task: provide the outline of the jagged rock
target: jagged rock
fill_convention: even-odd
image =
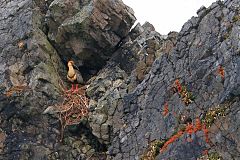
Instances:
[[[100,159],[139,159],[147,154],[155,153],[155,159],[202,159],[213,156],[225,159],[239,159],[240,155],[239,144],[239,95],[240,91],[239,34],[239,27],[240,23],[239,12],[240,4],[238,0],[217,1],[208,8],[202,7],[198,10],[198,17],[193,17],[184,25],[179,33],[171,32],[166,36],[160,35],[150,23],[138,24],[128,33],[135,20],[132,10],[120,1],[102,0],[56,0],[52,1],[38,0],[34,1],[28,0],[2,0],[0,4],[0,31],[2,39],[0,45],[0,159],[85,159],[89,158]],[[88,120],[76,125],[67,127],[64,135],[63,142],[59,144],[60,127],[55,118],[42,112],[51,113],[51,105],[59,100],[62,88],[59,83],[66,81],[66,75],[65,62],[70,58],[74,59],[81,70],[93,74],[99,69],[98,73],[88,81],[89,85],[87,91],[90,101]],[[197,117],[208,126],[209,134],[206,138],[207,130],[202,128],[191,134],[186,131],[186,123],[196,123]],[[185,131],[159,154],[160,146],[181,131]],[[203,155],[207,149],[209,154]],[[151,148],[158,148],[152,152]],[[157,143],[159,146],[150,146]]]
[[[146,22],[143,26],[137,24],[125,39],[123,39],[121,46],[114,54],[109,63],[99,72],[97,76],[92,78],[90,81],[90,86],[87,90],[88,96],[92,99],[90,107],[93,109],[92,113],[89,117],[89,121],[94,135],[98,137],[100,141],[106,144],[110,143],[112,139],[112,135],[119,131],[119,130],[124,124],[122,121],[122,114],[116,114],[116,112],[122,110],[123,99],[126,95],[134,90],[139,83],[139,80],[143,80],[145,75],[147,74],[151,67],[153,62],[156,58],[164,53],[169,53],[171,48],[176,38],[176,33],[171,33],[165,40],[165,37],[156,32],[154,28],[150,23]],[[137,126],[139,121],[134,121],[133,126]],[[165,50],[166,46],[169,50]],[[143,67],[139,66],[143,64]],[[127,128],[128,131],[131,128]]]
[[[48,41],[46,36],[38,27],[41,17],[37,6],[34,6],[32,0],[19,0],[5,1],[6,0],[0,2],[0,10],[1,14],[0,19],[0,32],[1,36],[0,55],[0,76],[1,84],[4,88],[1,93],[0,111],[1,123],[0,129],[4,131],[7,136],[4,143],[3,154],[0,155],[0,159],[15,159],[17,156],[20,159],[25,159],[34,154],[38,160],[40,156],[34,153],[39,149],[37,148],[44,148],[49,142],[51,138],[51,129],[48,129],[49,126],[47,117],[41,117],[41,112],[43,112],[45,105],[52,102],[58,97],[59,87],[59,77],[57,72],[61,73],[64,68],[60,61],[60,59],[55,50]],[[41,158],[46,157],[49,149],[45,148],[41,154]],[[36,140],[39,135],[46,138],[41,138],[41,143],[37,143]],[[32,9],[33,5],[36,9],[34,13]],[[44,144],[42,142],[44,141],[49,141]],[[33,130],[28,130],[28,128],[33,128]],[[8,94],[7,98],[4,94]]]
[[[65,60],[72,59],[76,61],[78,66],[83,66],[90,68],[99,68],[106,64],[106,60],[108,60],[119,43],[128,33],[135,20],[132,9],[124,5],[122,1],[102,0],[86,0],[82,1],[72,0],[68,1],[62,0],[54,0],[49,7],[49,9],[47,21],[49,29],[48,37],[54,42],[57,47],[60,54]]]
[[[77,159],[82,153],[80,149],[76,152],[70,144],[65,145],[59,144],[59,131],[60,127],[55,118],[42,114],[47,107],[58,101],[63,90],[62,83],[66,82],[66,68],[63,62],[69,57],[73,57],[74,61],[75,52],[65,52],[70,47],[63,49],[63,54],[54,48],[57,46],[67,47],[63,44],[69,45],[71,43],[74,51],[78,54],[80,53],[77,45],[81,39],[74,39],[74,36],[70,37],[69,41],[55,41],[51,32],[59,30],[51,23],[59,22],[63,23],[63,27],[57,36],[61,40],[66,32],[67,35],[76,34],[75,38],[86,32],[91,37],[90,41],[81,44],[95,51],[95,57],[99,57],[99,62],[94,59],[90,60],[88,56],[92,53],[86,54],[84,58],[88,57],[87,64],[91,65],[96,63],[97,65],[106,63],[106,60],[111,56],[111,52],[117,45],[122,38],[127,35],[135,19],[130,8],[126,6],[120,1],[78,1],[74,0],[66,1],[38,0],[34,1],[28,0],[4,0],[0,2],[0,33],[1,35],[0,46],[0,118],[1,123],[0,130],[8,136],[0,143],[1,151],[0,159],[26,159],[30,158],[37,159],[54,159],[58,158],[67,159]],[[81,147],[89,145],[92,146],[87,155],[92,154],[93,148],[100,152],[105,145],[101,145],[93,135],[91,138],[94,142],[90,142],[86,141]],[[92,21],[84,21],[83,26],[94,27],[92,30],[80,28],[74,29],[71,27],[78,27],[82,17]],[[92,136],[90,132],[87,133],[87,126],[79,136],[85,135]],[[102,127],[101,130],[106,133],[106,128]],[[87,15],[88,11],[95,14]],[[67,14],[58,15],[63,12]],[[74,2],[73,6],[69,5]],[[51,21],[53,17],[54,21]]]
[[[122,123],[126,124],[119,131],[112,142],[112,146],[109,149],[113,159],[137,159],[141,158],[150,146],[150,142],[156,140],[167,139],[180,130],[182,123],[176,116],[184,117],[189,116],[190,120],[194,122],[198,116],[204,121],[211,121],[209,138],[210,144],[206,143],[203,131],[197,132],[193,137],[193,142],[186,142],[188,136],[186,133],[168,146],[167,150],[157,155],[156,159],[196,159],[203,156],[203,151],[208,150],[209,155],[215,152],[224,159],[238,159],[240,155],[238,146],[239,142],[238,136],[239,132],[237,121],[239,99],[238,84],[239,79],[237,75],[239,71],[239,64],[238,59],[239,46],[237,38],[239,35],[239,21],[238,17],[240,1],[234,0],[222,2],[220,1],[214,3],[207,9],[202,8],[199,12],[199,16],[191,18],[183,27],[178,35],[176,43],[170,54],[162,54],[153,64],[149,73],[133,92],[125,96],[123,100],[122,109],[115,112],[116,115],[120,114],[124,120]],[[194,102],[188,105],[185,104],[182,98],[177,93],[172,90],[176,79],[179,79],[182,85],[195,96]],[[137,127],[132,127],[126,131],[126,127],[131,126],[131,122],[141,118]],[[164,105],[167,101],[170,110],[166,117],[163,115],[164,109]],[[223,79],[219,70],[221,65],[224,69],[224,77]],[[222,113],[215,114],[218,107],[222,108]],[[207,116],[210,111],[213,118]],[[233,118],[236,123],[231,122]],[[223,108],[227,108],[225,112]],[[220,116],[225,114],[227,116]],[[210,119],[217,119],[216,121]]]
[[[121,90],[127,87],[123,85],[123,84],[127,77],[127,74],[122,70],[114,63],[109,63],[98,75],[98,76],[93,78],[91,84],[87,90],[88,95],[95,101],[97,102],[95,106],[91,106],[89,107],[94,107],[93,110],[92,114],[89,115],[89,123],[93,133],[102,143],[108,144],[110,143],[111,133],[112,128],[111,128],[113,121],[112,119],[114,119],[113,115],[118,105],[123,97],[121,97],[120,89]]]

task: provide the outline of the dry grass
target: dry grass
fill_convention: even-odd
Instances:
[[[88,110],[89,100],[86,95],[86,86],[84,86],[78,89],[78,91],[74,92],[73,92],[70,90],[65,90],[63,93],[63,101],[60,103],[54,105],[55,110],[57,111],[59,120],[61,125],[61,141],[63,138],[64,129],[68,126],[78,124],[80,123],[83,117],[87,117],[89,112]]]
[[[10,97],[14,95],[14,94],[18,95],[24,91],[25,90],[29,88],[26,86],[14,86],[12,87],[7,91],[6,91],[5,95],[8,97]]]

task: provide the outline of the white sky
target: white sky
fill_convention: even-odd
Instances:
[[[194,16],[198,15],[196,13],[199,8],[203,5],[207,7],[217,0],[123,0],[123,2],[129,6],[134,10],[136,18],[137,18],[137,22],[139,22],[142,24],[147,21],[154,25],[155,28],[160,34],[165,35],[169,33],[171,31],[175,31],[179,32],[184,23],[193,16]]]

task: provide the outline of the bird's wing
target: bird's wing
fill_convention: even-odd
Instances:
[[[75,70],[76,71],[77,81],[78,83],[83,84],[84,82],[83,78],[80,72],[81,71]]]

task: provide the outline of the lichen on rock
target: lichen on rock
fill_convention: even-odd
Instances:
[[[133,25],[136,19],[133,10],[120,0],[23,0],[2,0],[0,4],[0,32],[1,36],[0,47],[0,159],[112,159],[116,160],[139,159],[199,159],[204,158],[221,159],[236,159],[240,158],[239,143],[239,113],[238,109],[240,88],[239,67],[239,12],[240,4],[238,0],[217,1],[207,8],[202,6],[197,12],[197,17],[193,17],[184,24],[180,32],[171,32],[165,36],[155,31],[154,26],[149,23]],[[52,114],[41,114],[51,112],[46,107],[61,103],[63,92],[70,94],[71,83],[66,80],[68,60],[73,60],[83,75],[86,87],[86,95],[89,100],[88,116],[83,120],[65,127],[64,137],[60,143],[61,132],[59,120]]]

